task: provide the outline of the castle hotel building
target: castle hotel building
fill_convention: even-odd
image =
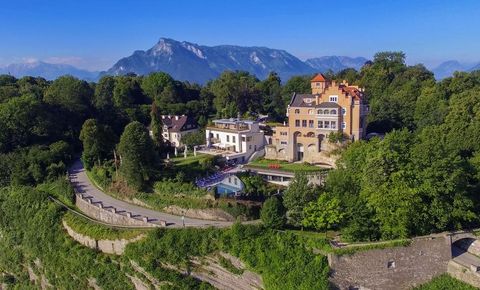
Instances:
[[[327,155],[326,153],[334,148],[333,144],[328,142],[328,135],[332,132],[340,132],[353,141],[364,138],[365,134],[366,118],[368,110],[363,90],[357,86],[350,85],[345,81],[338,83],[328,80],[321,74],[317,74],[311,81],[312,94],[294,94],[287,109],[288,124],[281,126],[276,126],[270,144],[266,146],[266,159],[273,159],[291,161],[302,161],[312,163],[321,163]]]

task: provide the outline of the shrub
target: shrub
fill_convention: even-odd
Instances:
[[[276,197],[272,197],[267,199],[262,208],[261,213],[261,219],[264,225],[269,228],[275,229],[279,229],[283,228],[286,222],[285,210],[280,200]]]

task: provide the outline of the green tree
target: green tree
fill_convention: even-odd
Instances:
[[[302,94],[305,93],[311,93],[311,81],[312,77],[311,75],[308,75],[304,76],[295,76],[289,79],[285,84],[282,89],[282,95],[285,106],[290,103],[291,100],[294,93]]]
[[[336,198],[324,193],[325,194],[321,194],[317,200],[309,203],[304,209],[304,217],[302,221],[302,226],[313,228],[319,231],[325,231],[332,229],[333,226],[339,224],[342,220],[344,214],[341,211],[340,205],[340,201]]]
[[[259,88],[264,96],[262,107],[262,113],[268,114],[270,118],[274,120],[281,121],[285,118],[285,114],[286,108],[285,103],[282,97],[282,91],[281,80],[279,76],[275,72],[271,72],[265,80],[259,83]]]
[[[206,144],[205,130],[199,130],[196,132],[188,133],[182,136],[181,140],[184,145],[188,146],[191,150],[195,146],[202,145]]]
[[[258,79],[247,72],[238,71],[236,72],[226,71],[219,76],[220,77],[207,84],[207,89],[215,96],[213,103],[219,117],[237,117],[238,114],[253,113],[257,113],[261,110],[262,98],[260,91],[257,87]]]
[[[49,104],[56,105],[80,117],[84,118],[90,113],[90,105],[93,98],[93,90],[87,83],[71,76],[63,76],[56,79],[45,92],[44,101]]]
[[[305,173],[296,173],[295,177],[284,194],[283,199],[283,203],[287,211],[287,220],[289,224],[296,226],[301,226],[301,223],[304,217],[303,214],[303,208],[311,201],[316,199],[317,195],[316,195],[314,186],[309,185],[308,179],[308,175]]]
[[[99,166],[103,160],[108,158],[112,156],[112,154],[115,137],[112,131],[106,126],[98,124],[97,120],[93,119],[89,119],[85,121],[82,127],[79,138],[83,142],[82,160],[86,168],[86,169],[90,170],[96,162]]]
[[[268,228],[278,229],[282,229],[286,223],[285,210],[282,203],[277,197],[273,196],[266,200],[263,205],[261,212],[261,219],[263,224]]]
[[[113,92],[115,88],[115,78],[111,76],[103,76],[99,81],[95,88],[93,103],[94,107],[98,110],[102,112],[106,112],[110,111],[113,106]]]
[[[173,86],[174,82],[172,77],[166,73],[162,72],[156,72],[150,74],[142,79],[141,87],[145,93],[149,98],[153,100],[159,97],[163,91],[165,87],[169,86]]]
[[[132,107],[132,105],[144,103],[144,96],[139,82],[138,77],[132,76],[122,76],[116,78],[116,82],[115,87],[113,93],[113,102],[116,107],[121,108],[125,108]]]
[[[129,186],[137,190],[145,189],[146,185],[150,181],[154,174],[154,168],[156,160],[156,156],[153,142],[146,129],[141,123],[134,121],[126,126],[124,131],[120,138],[120,142],[118,148],[121,158],[121,162],[120,171]]]
[[[150,128],[152,132],[153,141],[156,148],[162,151],[166,148],[164,148],[163,129],[163,124],[160,112],[159,111],[155,101],[152,104],[150,116],[151,118]]]

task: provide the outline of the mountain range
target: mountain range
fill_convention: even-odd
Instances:
[[[153,47],[145,51],[136,51],[130,56],[121,59],[111,68],[102,74],[111,75],[121,75],[129,73],[133,73],[142,75],[157,71],[163,71],[170,74],[175,79],[201,83],[217,77],[225,70],[240,70],[247,71],[262,79],[266,78],[271,71],[275,71],[280,76],[282,80],[286,80],[295,75],[300,75],[326,71],[330,69],[336,72],[348,67],[360,68],[368,59],[362,58],[356,58],[332,56],[310,59],[304,62],[286,51],[264,47],[245,47],[229,45],[211,46],[200,45],[188,42],[182,42],[162,37]]]
[[[358,70],[368,61],[365,57],[325,56],[307,59],[303,61],[284,50],[275,49],[264,47],[247,47],[230,45],[208,46],[182,41],[182,42],[167,38],[161,38],[154,46],[147,50],[136,50],[132,55],[119,59],[109,70],[102,72],[93,72],[77,68],[67,64],[53,64],[39,61],[35,62],[12,64],[5,67],[0,67],[0,74],[10,74],[16,77],[31,76],[40,76],[50,80],[55,79],[60,76],[68,74],[89,81],[95,81],[104,75],[124,75],[130,73],[144,75],[153,72],[162,71],[168,73],[175,79],[203,84],[212,79],[217,78],[224,70],[238,70],[247,71],[262,79],[266,78],[271,71],[275,71],[284,82],[294,75],[302,75],[330,71],[337,72],[347,68],[353,68]],[[455,60],[443,62],[432,70],[438,80],[450,76],[456,71],[470,71],[480,69],[480,63],[476,65],[463,64]]]
[[[451,60],[443,62],[435,68],[431,69],[435,76],[435,78],[439,80],[452,76],[455,71],[464,71],[468,72],[476,70],[480,70],[480,63],[476,64],[476,65],[460,63],[459,61],[455,60]]]
[[[33,62],[11,64],[5,67],[0,67],[0,74],[9,74],[19,78],[26,76],[31,76],[35,77],[39,76],[44,78],[48,80],[53,80],[63,75],[71,75],[76,77],[82,79],[89,81],[94,81],[98,79],[99,72],[94,72],[80,69],[68,64],[55,64],[38,61]]]

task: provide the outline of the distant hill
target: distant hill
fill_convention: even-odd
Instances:
[[[136,51],[130,56],[121,59],[111,68],[102,74],[115,75],[123,75],[129,73],[143,75],[158,71],[166,72],[176,79],[181,80],[187,80],[193,82],[204,83],[219,76],[224,70],[238,70],[247,71],[262,79],[266,78],[271,71],[276,71],[284,82],[294,75],[312,74],[316,72],[323,72],[330,68],[335,71],[351,66],[357,68],[362,65],[357,64],[367,60],[363,58],[333,57],[327,57],[325,64],[320,66],[322,57],[315,61],[316,66],[303,61],[283,50],[274,49],[263,47],[246,47],[229,45],[211,46],[200,45],[188,42],[182,42],[162,37],[157,44],[145,51]]]
[[[438,79],[438,80],[453,76],[454,71],[466,71],[468,72],[476,70],[480,70],[480,63],[479,63],[475,65],[469,64],[463,64],[456,60],[450,60],[442,63],[436,67],[431,70],[434,74],[436,79]]]
[[[96,81],[98,77],[99,72],[93,72],[85,70],[79,69],[71,65],[63,64],[52,64],[39,61],[37,62],[25,63],[21,63],[11,64],[5,67],[0,67],[0,74],[9,74],[19,78],[26,76],[43,77],[48,80],[52,80],[57,78],[63,75],[71,75],[75,77],[89,81]]]
[[[305,62],[309,65],[315,69],[320,72],[325,72],[331,70],[336,73],[344,69],[349,68],[353,68],[359,71],[363,65],[369,60],[363,57],[355,57],[355,58],[344,56],[324,56],[322,57],[307,59]]]
[[[455,71],[464,71],[468,70],[468,68],[465,64],[461,64],[461,63],[455,60],[450,60],[442,63],[436,67],[431,70],[434,74],[436,79],[441,79],[452,76]]]
[[[480,70],[480,63],[479,63],[473,67],[472,67],[467,71],[471,71]]]

